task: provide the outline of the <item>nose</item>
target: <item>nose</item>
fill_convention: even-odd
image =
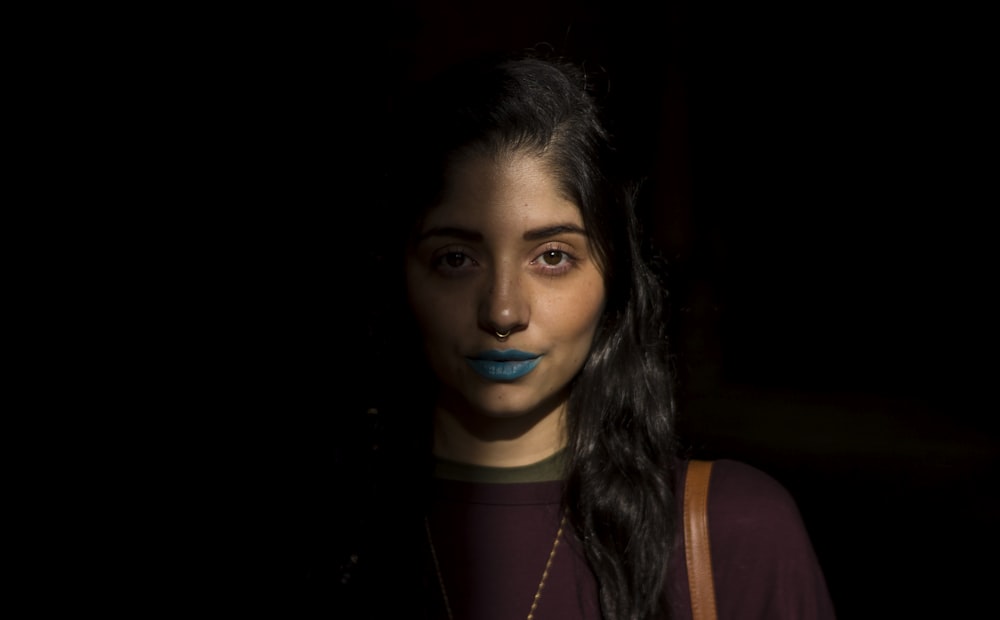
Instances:
[[[480,303],[478,318],[480,328],[494,337],[502,341],[512,334],[523,330],[527,327],[530,314],[530,300],[523,274],[511,264],[500,264],[495,267],[490,277],[484,284],[484,288]]]

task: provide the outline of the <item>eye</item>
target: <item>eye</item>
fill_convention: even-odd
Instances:
[[[552,276],[556,275],[560,275],[572,269],[576,264],[576,258],[566,251],[556,248],[547,248],[530,263],[537,267],[543,274]]]
[[[432,256],[432,267],[439,272],[446,275],[458,275],[474,268],[478,263],[463,251],[457,250],[448,250]]]
[[[567,255],[563,252],[558,250],[549,250],[540,256],[541,260],[545,262],[548,265],[553,266],[557,266],[565,260],[567,259]]]
[[[460,268],[466,259],[466,256],[460,252],[450,252],[441,257],[442,262],[453,268]]]

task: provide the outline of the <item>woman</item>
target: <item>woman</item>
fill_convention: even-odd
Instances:
[[[674,434],[674,408],[662,313],[666,296],[642,241],[634,212],[635,188],[621,171],[597,102],[588,89],[594,80],[574,65],[531,55],[482,60],[458,66],[419,89],[396,108],[385,188],[393,214],[379,222],[379,251],[372,258],[400,294],[372,312],[372,331],[384,352],[370,362],[386,372],[372,384],[370,418],[377,433],[364,514],[341,552],[339,601],[348,617],[680,619],[692,617],[679,525],[684,461]],[[833,612],[822,574],[792,498],[775,480],[746,464],[725,460],[715,463],[708,508],[719,618],[833,618]]]

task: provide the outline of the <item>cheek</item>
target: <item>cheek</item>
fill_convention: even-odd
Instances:
[[[561,318],[557,323],[562,325],[567,338],[578,339],[589,347],[590,342],[600,322],[605,302],[603,285],[595,284],[576,294],[560,299],[551,309],[552,315]]]
[[[411,287],[409,292],[408,299],[412,312],[418,327],[423,334],[427,334],[431,332],[435,331],[435,322],[439,320],[440,312],[440,306],[433,301],[433,296],[424,291]]]
[[[603,309],[603,298],[595,301],[593,305],[588,307],[586,312],[581,314],[580,323],[581,338],[585,341],[586,347],[589,350],[591,346],[599,324],[601,320]]]
[[[453,333],[460,314],[461,305],[438,288],[429,285],[411,277],[408,281],[408,301],[420,332],[429,345],[433,345],[434,341]]]

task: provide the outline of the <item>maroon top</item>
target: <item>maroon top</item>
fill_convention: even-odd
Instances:
[[[555,538],[560,516],[561,482],[489,484],[437,479],[429,523],[454,619],[503,620],[526,618]],[[718,460],[713,467],[709,490],[708,516],[718,619],[823,620],[835,618],[825,580],[795,502],[783,486],[764,472],[739,461]],[[596,582],[572,533],[564,532],[535,613],[536,620],[600,619]],[[666,588],[676,620],[691,620],[690,602],[683,553],[683,534],[678,534],[677,549],[669,561]],[[680,467],[678,489],[682,490],[684,470]]]

